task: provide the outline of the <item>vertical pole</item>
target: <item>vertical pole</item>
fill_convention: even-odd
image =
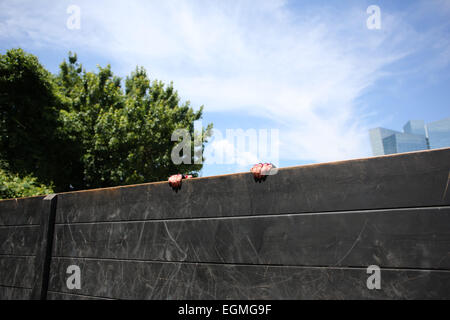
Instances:
[[[42,204],[40,226],[40,233],[38,249],[35,260],[35,272],[33,288],[31,294],[31,300],[46,300],[49,280],[49,276],[53,241],[54,233],[56,212],[57,198],[56,193],[45,197]]]

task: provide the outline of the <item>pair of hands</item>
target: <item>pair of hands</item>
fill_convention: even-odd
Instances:
[[[269,163],[258,163],[260,164],[255,164],[250,170],[250,171],[253,175],[255,182],[261,182],[265,180],[267,176],[271,174],[272,169],[276,168],[273,164]],[[175,174],[177,175],[172,175],[168,180],[170,186],[176,191],[177,191],[181,188],[182,180],[185,179],[191,179],[193,175],[189,175]]]

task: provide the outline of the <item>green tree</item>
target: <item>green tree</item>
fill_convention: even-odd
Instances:
[[[75,190],[165,180],[171,174],[180,172],[196,175],[201,168],[202,164],[189,164],[175,165],[169,155],[177,142],[171,141],[173,130],[186,128],[192,136],[202,134],[204,138],[203,149],[211,132],[212,123],[201,133],[194,133],[193,123],[201,118],[203,107],[196,111],[186,102],[182,103],[172,83],[168,84],[155,80],[151,81],[144,68],[137,68],[124,80],[114,75],[109,65],[104,68],[98,66],[97,72],[87,72],[78,61],[76,54],[69,53],[68,61],[62,62],[58,75],[52,75],[41,66],[37,58],[16,48],[0,56],[0,157],[10,166],[3,172],[24,177],[33,175],[38,183],[53,185],[56,192],[70,190],[70,184]]]
[[[57,131],[60,126],[59,117],[59,110],[62,105],[62,101],[55,85],[52,75],[41,65],[36,57],[26,53],[20,49],[13,49],[0,56],[0,160],[8,163],[8,171],[12,174],[18,174],[22,176],[33,175],[42,183],[62,186],[67,179],[71,172],[64,170],[64,164],[68,162],[65,156],[66,143],[65,138],[58,135]]]
[[[16,198],[33,196],[49,194],[53,192],[52,188],[38,183],[36,177],[30,176],[21,177],[16,174],[12,174],[6,170],[0,167],[0,199]]]
[[[82,148],[82,158],[85,187],[102,187],[165,180],[170,174],[181,172],[196,175],[201,168],[202,164],[184,164],[177,166],[171,160],[171,151],[176,142],[171,141],[173,130],[185,128],[194,136],[193,122],[201,118],[203,107],[196,111],[191,108],[189,102],[181,103],[179,96],[172,83],[168,85],[156,80],[150,81],[144,68],[138,68],[125,79],[125,89],[121,89],[121,79],[114,76],[109,65],[105,68],[98,67],[98,73],[82,71],[82,66],[78,64],[76,55],[69,55],[69,62],[63,62],[56,82],[69,101],[69,108],[61,112],[66,136],[72,137]],[[209,136],[211,124],[201,132],[206,140]]]

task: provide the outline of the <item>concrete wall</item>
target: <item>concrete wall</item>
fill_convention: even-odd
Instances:
[[[36,299],[43,291],[48,299],[342,299],[376,298],[391,299],[450,298],[450,192],[449,188],[450,150],[445,149],[282,169],[262,183],[255,183],[250,173],[186,180],[178,193],[173,192],[166,182],[61,194],[57,195],[56,208],[53,212],[48,204],[39,209],[40,198],[0,201],[0,298],[26,298],[33,287]],[[369,290],[366,285],[368,265],[378,265],[381,269],[381,290]],[[72,264],[81,268],[81,289],[69,290],[66,285],[67,269]],[[36,264],[41,276],[33,275],[33,259],[37,252],[50,265]],[[38,226],[36,214],[40,209],[46,216]],[[39,234],[43,235],[38,242],[32,240]]]

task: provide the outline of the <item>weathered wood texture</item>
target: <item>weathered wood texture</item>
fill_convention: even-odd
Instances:
[[[447,187],[450,165],[450,148],[446,149],[315,165],[311,165],[279,169],[277,175],[271,176],[263,183],[255,183],[250,173],[244,173],[197,179],[183,181],[182,190],[177,193],[173,192],[166,182],[62,194],[58,199],[57,223],[117,221],[183,218],[220,217],[271,214],[375,209],[438,206],[450,205],[450,191]]]
[[[59,197],[50,289],[55,292],[77,293],[83,296],[128,299],[299,299],[381,298],[386,299],[450,298],[450,204],[448,181],[450,169],[450,149],[282,169],[263,183],[255,183],[249,173],[238,174],[184,181],[180,192],[174,193],[166,183],[159,183],[64,194]],[[67,290],[65,269],[71,264],[79,265],[82,271],[82,289]],[[366,285],[368,265],[379,265],[382,269],[382,290],[369,290]]]
[[[450,148],[445,149],[281,169],[262,183],[255,183],[250,173],[237,174],[183,181],[183,186],[177,194],[165,182],[62,194],[58,194],[47,299],[399,299],[450,299]],[[29,226],[25,227],[6,214],[0,212],[0,219],[8,230],[3,235],[0,222],[0,249],[5,258],[21,254],[23,260],[30,259],[43,247],[33,247],[33,241],[42,231],[39,220],[31,215],[31,206],[14,211],[12,202],[4,206],[11,213],[21,210]],[[5,298],[17,296],[13,289],[17,287],[28,288],[33,277],[14,282],[5,274],[1,291]],[[369,290],[366,285],[368,265],[378,265],[381,269],[381,290]],[[72,264],[81,268],[81,289],[67,289],[67,268]],[[22,274],[33,265],[0,259],[0,270],[16,264]]]
[[[450,269],[450,207],[437,207],[431,208],[360,211],[329,213],[300,214],[225,218],[130,222],[71,224],[57,225],[53,257],[79,257],[109,259],[126,259],[175,262],[227,263],[244,264],[312,266],[341,266],[366,267],[373,264],[389,268],[419,268]]]
[[[112,297],[120,299],[319,299],[448,299],[450,295],[450,271],[410,270],[389,269],[382,270],[381,290],[369,290],[366,285],[367,277],[366,268],[304,267],[284,267],[280,266],[174,263],[139,261],[84,259],[70,259],[54,258],[52,264],[52,273],[49,286],[49,290],[69,293],[75,291],[86,296],[101,297]],[[74,264],[80,266],[83,282],[80,290],[68,290],[65,284],[67,267]]]
[[[40,215],[42,208],[42,201],[43,197],[28,198],[13,200],[0,201],[0,300],[7,299],[21,300],[22,299],[29,299],[35,275],[35,263],[36,257],[39,247]]]
[[[0,284],[0,300],[28,300],[31,293],[31,289],[23,288],[9,287],[1,286]]]

